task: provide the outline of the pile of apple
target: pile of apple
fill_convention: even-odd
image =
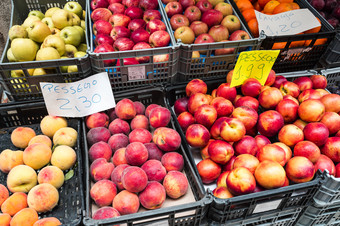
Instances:
[[[324,88],[328,85],[325,76],[317,75],[299,77],[292,82],[280,75],[276,76],[273,69],[263,87],[257,79],[249,78],[239,87],[230,87],[230,82],[233,75],[233,70],[227,76],[227,83],[223,83],[213,90],[211,95],[207,94],[207,84],[198,78],[189,82],[186,87],[187,96],[176,100],[174,104],[174,110],[177,115],[178,122],[185,134],[188,144],[194,148],[200,148],[202,160],[196,166],[204,184],[210,184],[216,181],[217,187],[213,192],[216,197],[223,198],[228,198],[239,195],[287,186],[291,183],[300,183],[312,180],[317,170],[327,170],[333,176],[340,177],[340,96],[336,94],[330,94]]]
[[[158,9],[158,0],[91,0],[91,6],[92,10],[91,17],[93,24],[93,32],[95,36],[94,43],[96,47],[94,50],[95,53],[148,49],[155,47],[164,47],[169,45],[170,41],[170,36],[166,30],[166,26],[162,21],[161,15]],[[124,58],[124,65],[131,65],[144,63],[148,63],[150,60],[150,56],[142,56],[144,57],[128,58]],[[163,62],[169,60],[169,54],[157,55],[153,56],[153,62]],[[104,60],[105,66],[112,66],[116,63],[116,59]],[[117,61],[117,66],[120,66],[120,60]]]
[[[72,168],[75,163],[77,158],[75,150],[73,148],[77,141],[78,134],[76,130],[68,126],[66,118],[51,116],[45,116],[40,123],[42,134],[38,135],[31,127],[18,127],[13,130],[11,134],[11,141],[15,147],[22,149],[16,150],[5,149],[0,154],[0,170],[4,173],[8,174],[6,186],[0,184],[0,205],[1,209],[0,218],[0,225],[44,225],[49,223],[55,225],[61,225],[60,221],[54,217],[49,217],[38,220],[38,213],[51,211],[58,203],[59,197],[58,189],[63,185],[65,180],[70,178],[66,175],[64,177],[64,172]]]
[[[41,11],[35,10],[29,12],[28,16],[22,24],[12,26],[9,30],[8,36],[11,42],[10,47],[7,52],[7,59],[12,62],[55,60],[67,58],[82,57],[86,54],[87,46],[85,40],[85,12],[79,3],[70,1],[66,3],[63,9],[56,7],[48,9],[44,15]],[[28,73],[32,76],[53,73],[54,69],[52,68],[37,68],[35,69],[28,69]],[[78,69],[76,65],[70,65],[61,67],[62,72],[78,72]],[[12,77],[25,77],[23,70],[14,70],[10,72]]]
[[[334,28],[338,28],[340,24],[339,22],[340,18],[340,2],[337,0],[308,0],[309,3],[326,19]]]
[[[167,127],[172,116],[168,109],[156,104],[150,104],[147,108],[140,102],[123,99],[117,103],[115,108],[110,110],[107,114],[103,112],[92,114],[86,118],[86,125],[89,130],[87,134],[87,141],[91,146],[88,153],[90,162],[90,174],[94,183],[91,188],[90,193],[91,198],[99,208],[92,215],[92,219],[106,219],[138,212],[140,204],[147,209],[156,209],[161,208],[167,196],[175,200],[186,194],[189,186],[186,176],[182,172],[184,165],[183,156],[177,151],[181,144],[181,138],[177,131]],[[153,130],[152,134],[149,129]]]
[[[247,32],[241,29],[241,24],[239,18],[233,14],[232,6],[228,3],[218,0],[201,0],[197,2],[194,0],[181,0],[177,1],[165,0],[161,0],[165,4],[165,11],[170,19],[171,26],[174,31],[174,37],[178,40],[180,39],[182,43],[189,44],[199,44],[250,39],[250,38]],[[234,48],[230,48],[226,49],[221,49],[215,50],[215,55],[222,55],[229,54],[234,52]],[[202,54],[206,54],[202,51],[193,53],[193,57],[198,57]]]

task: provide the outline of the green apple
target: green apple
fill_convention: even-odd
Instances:
[[[26,29],[31,26],[33,22],[37,21],[41,21],[41,19],[39,17],[35,16],[32,15],[32,16],[27,17],[24,22],[21,26],[25,29]]]
[[[54,25],[51,17],[46,17],[41,20],[41,21],[47,25],[50,29],[54,28]]]
[[[66,73],[68,69],[68,66],[60,66],[61,71],[62,73]],[[70,59],[66,56],[62,56],[61,59]]]
[[[73,26],[74,29],[75,27],[78,31],[81,37],[81,43],[84,43],[85,41],[85,33],[82,27],[75,25],[77,26]]]
[[[51,31],[49,27],[44,23],[40,21],[35,21],[31,26],[26,29],[28,33],[28,37],[32,40],[39,43],[42,43],[47,36],[51,35]]]
[[[60,56],[58,52],[55,48],[51,47],[47,47],[39,50],[36,55],[36,60],[38,61],[51,60],[60,59]]]
[[[76,47],[70,44],[65,44],[65,51],[64,56],[65,56],[69,58],[74,58],[74,54],[78,51]]]
[[[17,61],[14,56],[12,52],[12,50],[10,47],[7,52],[7,58],[9,62],[16,62]]]
[[[70,65],[69,67],[68,65],[67,72],[68,73],[78,72],[78,68],[77,65]]]
[[[38,51],[39,47],[34,41],[28,38],[15,38],[11,43],[11,48],[13,55],[17,61],[21,62],[26,61],[32,61],[35,59],[37,51]]]
[[[53,35],[60,36],[60,30],[56,28],[52,28],[51,31],[52,36]]]
[[[86,55],[86,52],[81,51],[77,51],[74,55],[75,58],[80,58]]]
[[[83,10],[82,15],[82,20],[85,20],[86,16],[86,12],[87,11]]]
[[[9,29],[9,31],[8,36],[11,41],[16,38],[27,38],[28,36],[28,34],[26,30],[20,25],[15,25],[13,26]]]
[[[64,7],[64,10],[66,10],[70,12],[75,13],[75,14],[79,16],[77,17],[82,17],[83,13],[83,9],[81,5],[78,2],[73,1],[67,2]]]
[[[86,44],[85,43],[81,43],[77,48],[78,51],[86,52],[88,48]]]
[[[51,17],[55,27],[59,29],[63,29],[65,27],[74,25],[73,24],[73,18],[72,13],[69,12],[65,10],[61,9],[57,10],[55,10],[52,16],[53,17]]]
[[[51,47],[55,48],[58,52],[61,57],[65,52],[65,44],[64,40],[60,37],[55,35],[50,35],[48,36],[47,36],[41,46],[41,48]]]
[[[45,13],[45,17],[52,17],[52,15],[53,15],[55,11],[61,9],[58,7],[51,7],[53,8],[49,8]]]
[[[86,25],[85,20],[81,20],[80,26],[82,27],[85,32],[86,29]]]
[[[34,11],[30,11],[28,15],[29,16],[34,15],[32,16],[37,16],[38,17],[42,20],[45,16],[41,11],[37,10],[32,10]]]
[[[65,44],[70,44],[76,46],[78,46],[79,45],[81,41],[81,37],[79,33],[78,29],[71,26],[68,26],[64,28],[60,31],[60,37],[64,40]]]
[[[36,68],[33,73],[33,76],[41,75],[45,75],[48,74],[47,70],[43,68]]]
[[[81,23],[81,19],[78,17],[79,16],[74,13],[72,13],[72,24],[73,26],[78,25],[82,24]]]

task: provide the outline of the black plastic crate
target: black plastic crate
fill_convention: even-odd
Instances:
[[[94,73],[104,72],[105,71],[108,73],[111,85],[114,92],[138,88],[142,88],[147,86],[151,88],[154,87],[164,86],[172,84],[177,73],[180,53],[179,47],[175,42],[173,37],[167,24],[165,23],[168,32],[170,36],[170,42],[169,46],[148,49],[110,52],[104,53],[94,53],[95,46],[94,45],[95,36],[92,29],[93,23],[90,16],[92,11],[90,7],[90,1],[87,1],[88,9],[90,40],[90,57],[92,69]],[[149,57],[150,61],[147,63],[132,65],[124,65],[123,58],[134,58],[136,57]],[[155,62],[153,57],[159,55],[168,55],[168,59],[165,59],[160,62]],[[112,59],[116,60],[115,64],[111,66],[104,65],[104,60],[113,60]],[[164,14],[160,11],[164,22]],[[139,75],[136,78],[135,75],[137,70]],[[116,66],[119,60],[120,65]]]
[[[340,206],[340,179],[328,174],[325,174],[320,187],[313,198],[315,204],[313,205],[316,207],[321,207],[325,206],[336,205]]]
[[[84,155],[85,153],[85,164],[86,170],[85,174],[86,178],[86,213],[83,222],[86,225],[108,225],[117,224],[138,225],[162,224],[171,225],[202,225],[207,213],[209,205],[212,201],[211,197],[206,195],[202,183],[200,183],[198,178],[194,171],[182,146],[178,149],[179,153],[183,155],[184,159],[184,171],[189,183],[189,188],[192,191],[195,201],[183,204],[159,208],[161,209],[143,211],[133,214],[126,215],[114,218],[99,220],[95,220],[91,218],[92,214],[92,200],[90,196],[91,182],[89,171],[88,146],[87,144],[85,123],[83,121],[83,127],[85,142]],[[120,99],[128,98],[133,101],[140,101],[146,106],[150,104],[158,104],[165,107],[165,96],[163,91],[157,88],[153,88],[148,90],[142,90],[126,93],[115,94],[115,99],[117,103]],[[170,127],[174,128],[173,119],[172,118]]]
[[[179,41],[177,43],[180,47],[181,54],[180,55],[180,60],[177,79],[176,78],[176,83],[187,82],[194,78],[207,79],[218,79],[226,76],[227,73],[234,68],[235,64],[236,64],[239,53],[245,50],[258,50],[264,37],[254,39],[247,29],[241,20],[241,30],[245,30],[249,35],[251,39],[247,40],[234,41],[226,42],[218,42],[206,44],[185,44]],[[158,0],[161,9],[166,19],[165,19],[171,31],[171,34],[173,37],[174,31],[171,27],[170,22],[170,18],[166,15],[165,8],[165,4],[163,4],[161,0]],[[214,55],[214,51],[217,49],[222,49],[225,48],[235,48],[234,52],[230,54],[224,55]],[[192,55],[194,51],[205,51],[207,54],[202,54],[197,58],[193,58]],[[234,10],[233,13],[239,18],[239,14]],[[230,3],[229,0],[225,0],[225,2]]]
[[[267,50],[271,50],[275,44],[286,42],[286,46],[276,49],[280,49],[280,53],[274,65],[273,66],[273,70],[278,73],[288,72],[293,71],[298,71],[311,69],[315,67],[326,50],[329,44],[334,38],[335,32],[332,26],[312,7],[304,0],[295,0],[293,1],[299,5],[301,9],[306,8],[310,10],[316,17],[320,19],[322,25],[320,32],[316,33],[309,34],[295,35],[271,36],[266,36],[261,45],[261,49]],[[306,41],[311,40],[308,46],[289,47],[292,42],[297,41]],[[245,20],[240,11],[233,0],[231,0],[231,3],[240,16],[241,19],[249,31],[249,28]],[[327,42],[323,44],[319,45],[314,45],[318,39],[323,39],[327,37]]]
[[[82,216],[84,208],[84,198],[82,176],[82,163],[81,152],[82,148],[81,133],[82,135],[81,126],[81,120],[68,118],[68,125],[78,131],[78,139],[75,147],[73,147],[77,155],[77,164],[74,170],[74,175],[69,180],[65,181],[62,187],[58,189],[59,197],[58,205],[51,211],[44,213],[40,213],[39,217],[57,217],[63,225],[77,225],[81,224]],[[37,134],[42,134],[40,128],[40,122],[44,116],[48,114],[43,102],[38,102],[34,103],[13,105],[0,108],[0,152],[6,149],[18,150],[11,142],[10,136],[12,131],[19,126],[26,126],[34,129]],[[7,174],[0,171],[0,183],[6,185]]]
[[[8,37],[2,56],[0,66],[0,75],[3,82],[15,101],[23,100],[28,101],[36,99],[43,99],[39,83],[40,82],[73,82],[92,75],[92,71],[88,54],[80,58],[74,58],[54,60],[18,62],[9,62],[7,58],[7,51],[10,47],[10,41]],[[51,1],[45,0],[27,0],[23,1],[19,0],[12,0],[12,7],[10,27],[14,25],[23,23],[29,12],[33,10],[41,10],[44,14],[46,10],[53,7],[63,7],[67,1],[65,0],[56,0],[51,3]],[[51,74],[32,76],[29,75],[28,69],[34,69],[36,68],[56,68]],[[62,66],[70,66],[75,64],[78,68],[78,72],[66,73],[68,72],[62,72]],[[11,77],[11,70],[22,70],[24,74],[23,77]],[[87,10],[85,0],[75,0],[85,9]],[[88,26],[86,26],[86,32],[85,36],[87,45],[89,48],[88,35]],[[84,23],[87,25],[87,16]]]
[[[328,86],[339,86],[340,84],[340,67],[336,68],[321,70],[321,74],[327,77],[327,81]]]
[[[331,68],[340,67],[340,32],[339,30],[334,39],[329,45],[323,56],[320,60],[321,65],[325,67],[326,68]]]

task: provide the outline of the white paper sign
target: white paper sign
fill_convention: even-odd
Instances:
[[[128,67],[128,76],[129,80],[135,80],[146,79],[145,70],[145,66],[131,66],[133,67]]]
[[[115,101],[110,83],[107,72],[102,72],[76,82],[70,83],[56,83],[40,82],[40,85],[48,113],[51,115],[66,117],[83,117],[91,114],[109,109],[115,107]]]
[[[283,35],[292,35],[297,34],[316,27],[320,26],[320,22],[316,18],[308,9],[299,9],[297,10],[293,10],[286,12],[273,15],[267,15],[262,13],[255,10],[256,17],[258,22],[259,32],[264,31],[266,35],[270,36]]]

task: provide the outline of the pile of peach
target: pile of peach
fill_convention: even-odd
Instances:
[[[123,99],[117,103],[115,108],[110,110],[107,114],[103,112],[92,114],[86,118],[86,125],[89,130],[87,134],[87,141],[91,146],[88,153],[90,162],[90,174],[94,183],[91,188],[90,193],[91,198],[99,208],[92,215],[92,219],[105,219],[139,212],[140,204],[147,209],[156,209],[161,208],[167,196],[173,199],[178,199],[187,193],[189,184],[185,174],[181,172],[184,166],[183,156],[177,152],[181,144],[181,139],[177,131],[167,127],[171,119],[171,115],[168,109],[156,104],[150,104],[147,108],[140,102]]]
[[[258,37],[259,35],[258,22],[255,15],[255,10],[268,15],[272,15],[281,13],[293,10],[300,9],[300,6],[292,0],[235,0],[234,1],[239,9],[248,25],[249,28],[254,37]],[[290,47],[308,46],[311,42],[311,40],[303,41],[298,41],[290,43]],[[321,27],[321,22],[320,26],[303,32],[298,34],[316,33],[320,31]],[[286,43],[276,43],[273,47],[273,49],[281,49],[285,47]],[[327,42],[327,38],[323,39],[318,39],[313,45],[321,45]],[[317,18],[319,22],[321,21]]]
[[[32,225],[44,225],[50,223],[54,225],[61,225],[60,221],[53,217],[38,220],[38,213],[50,211],[58,204],[59,198],[58,188],[62,186],[64,182],[64,172],[72,167],[76,161],[76,153],[72,147],[76,144],[78,134],[76,130],[68,126],[66,119],[61,117],[45,116],[40,123],[42,134],[38,135],[31,127],[18,127],[13,130],[11,134],[11,141],[14,146],[23,150],[12,150],[8,149],[4,150],[0,153],[0,170],[7,174],[7,187],[0,184],[0,204],[1,208],[0,221],[0,225],[27,225],[28,221]],[[52,140],[54,146],[52,149]]]
[[[207,86],[204,81],[197,79],[190,81],[185,88],[187,96],[176,100],[174,104],[174,108],[180,126],[185,133],[186,139],[190,146],[194,148],[199,148],[202,159],[196,166],[204,184],[210,184],[216,182],[217,187],[213,192],[216,197],[224,198],[287,186],[291,183],[300,183],[312,180],[317,170],[327,170],[333,176],[340,177],[340,96],[336,94],[329,94],[325,89],[327,81],[323,75],[316,75],[299,77],[292,82],[272,71],[263,87],[257,79],[249,78],[239,87],[230,87],[230,82],[233,75],[233,70],[227,76],[227,83],[223,83],[213,90],[211,95],[207,94]]]

